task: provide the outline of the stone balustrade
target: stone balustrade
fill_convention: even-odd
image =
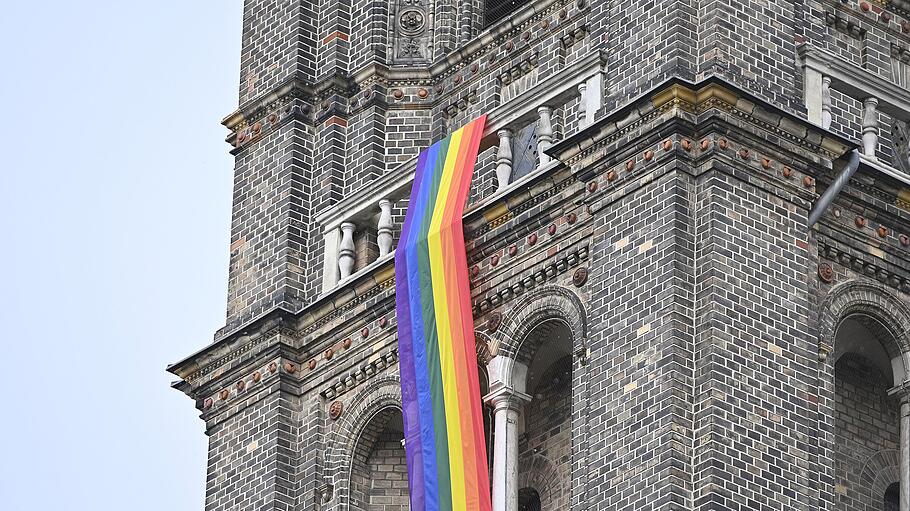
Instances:
[[[910,91],[882,77],[849,62],[829,52],[804,44],[797,49],[803,70],[804,99],[807,111],[808,120],[830,130],[833,122],[846,123],[852,118],[859,118],[861,152],[865,163],[900,180],[910,183],[910,161],[907,161],[908,150],[906,138],[898,137],[892,140],[894,152],[892,161],[885,161],[879,156],[883,153],[880,143],[882,129],[881,114],[887,115],[895,125],[902,125],[906,131],[906,124],[910,119]],[[832,91],[836,91],[862,105],[860,112],[838,111],[832,100]],[[886,126],[887,131],[899,131],[895,126]]]
[[[602,52],[594,52],[551,77],[543,80],[504,104],[490,111],[481,144],[481,151],[495,148],[496,155],[492,168],[475,168],[475,179],[482,179],[485,173],[495,172],[496,189],[479,198],[480,203],[509,192],[513,184],[514,142],[516,133],[529,124],[536,123],[537,165],[534,173],[543,171],[557,164],[545,151],[556,142],[553,112],[561,109],[563,122],[561,133],[568,135],[592,123],[596,113],[602,107],[603,67],[606,59]],[[370,185],[346,198],[315,219],[323,226],[324,248],[323,291],[327,292],[353,276],[392,255],[395,235],[399,230],[405,204],[401,204],[396,217],[396,206],[409,196],[417,160],[417,156],[388,172]],[[376,258],[358,267],[357,238],[362,233],[375,231]]]

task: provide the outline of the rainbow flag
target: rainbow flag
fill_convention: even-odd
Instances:
[[[401,237],[395,252],[396,301],[403,413],[411,509],[415,511],[454,510],[489,511],[491,506],[470,294],[462,224],[462,216],[486,119],[485,114],[420,153]]]

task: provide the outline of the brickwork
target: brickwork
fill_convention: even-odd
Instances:
[[[295,304],[301,299],[307,284],[304,276],[307,266],[309,187],[311,159],[311,130],[302,123],[293,120],[271,132],[267,139],[254,147],[238,153],[235,167],[233,199],[233,220],[231,228],[231,249],[227,307],[228,325],[232,326],[281,305]]]
[[[530,0],[496,23],[484,27],[485,1],[363,0],[246,0],[238,109],[225,119],[235,164],[226,323],[213,343],[169,368],[200,411],[209,435],[206,510],[407,510],[392,259],[380,259],[379,201],[391,199],[392,239],[396,245],[408,203],[409,177],[419,151],[482,113],[491,113],[469,195],[464,226],[479,365],[487,379],[486,364],[508,358],[531,367],[530,399],[521,412],[517,493],[546,510],[855,510],[894,507],[900,470],[899,413],[903,379],[910,370],[910,180],[899,173],[891,127],[904,114],[894,105],[879,110],[877,160],[866,160],[815,226],[806,220],[864,135],[863,100],[879,91],[900,99],[910,41],[910,9],[901,2],[803,0],[792,2]],[[832,88],[830,130],[807,118],[815,92],[807,87],[806,48],[871,80],[886,80],[882,91]],[[353,274],[338,285],[342,222],[355,224]],[[843,335],[842,325],[861,317],[883,348],[875,353]],[[551,110],[553,141],[543,166],[541,152],[541,105]],[[512,131],[511,161],[500,154],[499,129]],[[485,424],[492,461],[493,419],[488,406]],[[502,187],[496,169],[501,163],[512,173]]]
[[[314,22],[317,12],[315,2],[304,0],[287,1],[281,0],[250,0],[245,2],[241,57],[240,100],[241,105],[269,93],[281,83],[294,78],[312,79],[316,71],[316,43]]]

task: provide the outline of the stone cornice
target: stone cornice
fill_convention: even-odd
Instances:
[[[473,305],[473,315],[477,317],[506,303],[532,289],[555,279],[569,270],[588,260],[589,256],[589,248],[586,241],[569,248],[541,263],[508,279],[508,281],[494,289],[489,290],[483,298],[477,299]]]
[[[380,374],[385,370],[393,366],[398,360],[398,347],[393,347],[378,356],[372,358],[348,374],[342,375],[318,394],[325,400],[333,399],[346,393],[361,385],[370,379]]]
[[[273,109],[277,103],[293,98],[304,97],[310,97],[314,96],[314,90],[305,82],[297,78],[291,78],[273,89],[269,92],[259,96],[245,103],[222,120],[222,124],[233,132],[246,125],[249,119],[259,117],[262,113]]]
[[[840,157],[855,145],[844,138],[809,123],[798,117],[759,99],[720,77],[710,77],[697,83],[675,78],[670,79],[636,98],[605,117],[548,149],[547,153],[570,165],[581,160],[603,146],[617,140],[634,129],[675,109],[684,113],[698,115],[712,109],[718,109],[737,115],[758,126],[790,141],[832,159]]]

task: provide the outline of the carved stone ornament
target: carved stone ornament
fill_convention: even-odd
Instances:
[[[829,263],[824,262],[819,264],[818,269],[818,273],[819,277],[823,282],[828,283],[833,282],[834,278],[834,271],[832,267]]]
[[[426,20],[424,15],[421,11],[414,8],[410,8],[403,10],[399,17],[399,23],[402,33],[409,35],[415,35],[421,32],[425,26]]]
[[[341,415],[343,411],[343,403],[340,401],[335,401],[331,403],[329,410],[329,416],[333,421],[338,419]]]
[[[573,275],[573,283],[576,287],[580,287],[584,285],[587,281],[588,277],[588,269],[583,267],[576,270]]]
[[[400,49],[399,56],[407,58],[418,58],[422,57],[419,44],[415,39],[408,39],[402,43]]]
[[[424,60],[429,59],[429,48],[430,40],[428,26],[428,16],[426,2],[422,0],[398,0],[395,17],[394,30],[394,57],[399,60],[407,61]]]
[[[502,322],[502,317],[501,313],[493,311],[495,312],[490,313],[487,323],[487,330],[492,333],[497,331]]]

